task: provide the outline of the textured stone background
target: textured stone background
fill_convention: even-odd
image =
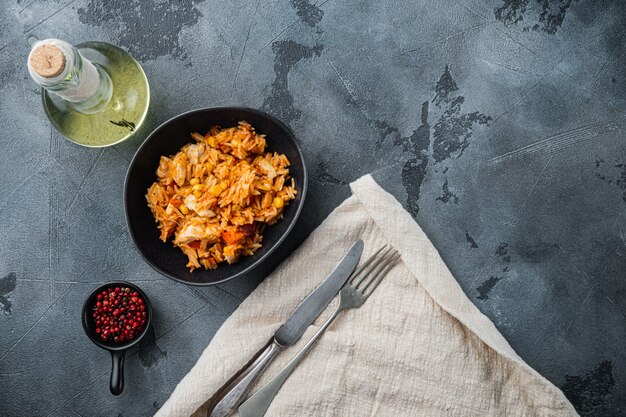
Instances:
[[[369,0],[283,0],[253,1],[5,0],[0,7],[0,121],[2,129],[0,219],[0,416],[152,416],[201,353],[220,325],[259,282],[263,273],[211,288],[189,288],[159,276],[138,257],[125,228],[121,195],[123,179],[130,157],[148,132],[166,119],[193,108],[233,104],[261,108],[283,119],[295,130],[309,163],[312,181],[301,223],[267,269],[287,254],[349,194],[348,183],[369,172],[402,202],[425,230],[472,301],[490,317],[522,358],[562,389],[583,416],[626,416],[626,144],[624,137],[626,94],[625,6],[621,1],[561,0]],[[153,98],[146,126],[129,142],[102,150],[85,149],[67,142],[49,126],[40,103],[40,92],[27,76],[25,38],[29,33],[71,41],[100,40],[122,45],[142,62],[151,83]],[[87,341],[78,318],[85,295],[101,282],[120,278],[136,282],[151,296],[157,318],[149,339],[127,357],[125,393],[117,399],[108,393],[109,354]]]

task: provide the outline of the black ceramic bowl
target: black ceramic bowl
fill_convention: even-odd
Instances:
[[[307,174],[304,158],[293,133],[286,125],[269,115],[253,109],[236,107],[198,109],[182,114],[164,123],[151,133],[135,154],[127,173],[124,192],[126,219],[130,234],[141,255],[152,267],[165,276],[187,284],[198,285],[211,285],[223,282],[247,273],[262,263],[283,241],[294,226],[302,208],[307,188]],[[212,125],[218,125],[224,128],[235,126],[242,120],[249,122],[258,133],[265,134],[267,139],[267,150],[285,154],[291,163],[290,174],[294,178],[297,192],[296,197],[286,208],[282,219],[264,230],[262,246],[254,255],[241,257],[237,262],[231,265],[222,262],[215,270],[197,269],[191,273],[186,266],[188,261],[185,255],[169,241],[165,243],[159,239],[159,231],[146,201],[145,196],[148,188],[156,179],[155,173],[162,155],[169,156],[179,151],[182,146],[193,141],[190,136],[191,132],[206,133]]]
[[[110,379],[110,390],[112,394],[118,395],[122,393],[124,386],[124,364],[125,354],[128,349],[136,345],[144,337],[152,323],[152,309],[148,298],[144,292],[136,286],[130,283],[122,281],[114,281],[102,285],[95,289],[87,298],[83,306],[82,313],[82,323],[85,332],[94,344],[110,352],[112,360],[112,367]],[[111,287],[128,287],[137,292],[144,301],[146,308],[146,321],[143,330],[132,340],[121,343],[117,343],[110,341],[103,341],[95,331],[95,322],[92,315],[93,309],[96,302],[97,295]]]

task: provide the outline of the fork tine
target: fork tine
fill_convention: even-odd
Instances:
[[[367,298],[371,295],[380,283],[387,273],[397,262],[401,256],[396,250],[394,253],[376,272],[376,273],[370,280],[362,290],[363,295]]]
[[[373,262],[376,256],[387,247],[387,243],[379,249],[371,256],[367,259],[363,265],[359,266],[359,268],[354,271],[353,272],[348,279],[347,282],[353,282],[356,277],[363,272],[364,269]]]
[[[351,285],[358,287],[363,281],[371,272],[375,268],[376,268],[385,257],[393,248],[386,245],[369,258],[362,268],[359,269],[358,273],[353,276],[350,281]]]
[[[374,263],[365,271],[363,275],[360,279],[358,283],[354,283],[353,286],[362,290],[364,285],[374,276],[376,275],[378,271],[382,268],[389,259],[396,251],[392,248],[394,247],[390,247],[380,255],[379,255]]]

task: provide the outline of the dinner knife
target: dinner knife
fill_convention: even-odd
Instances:
[[[288,319],[276,332],[265,347],[255,354],[253,358],[218,390],[209,401],[210,405],[206,417],[225,417],[233,413],[242,402],[249,389],[258,377],[281,351],[295,343],[302,335],[308,327],[327,306],[343,286],[355,268],[362,253],[364,244],[362,240],[358,240],[351,247],[337,266],[324,281],[301,302]]]

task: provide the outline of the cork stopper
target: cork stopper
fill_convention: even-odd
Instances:
[[[30,54],[29,63],[33,71],[38,75],[45,78],[53,78],[59,76],[64,71],[66,63],[66,57],[62,50],[56,46],[51,44],[43,44],[36,47]]]

